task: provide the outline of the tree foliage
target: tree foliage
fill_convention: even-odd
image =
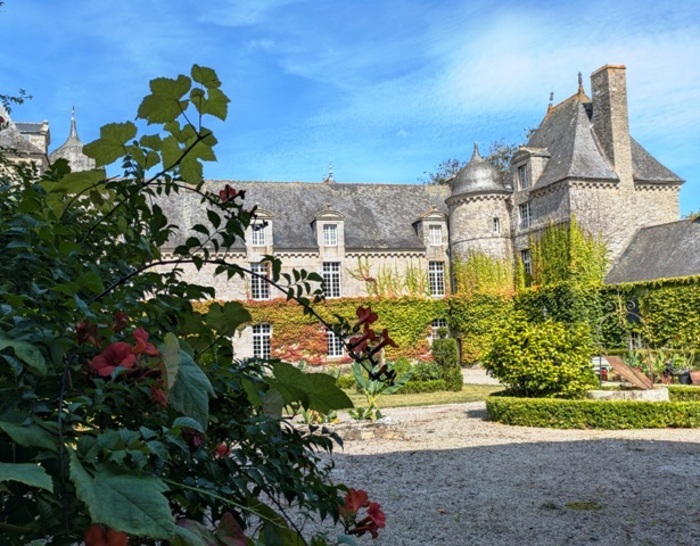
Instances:
[[[245,208],[241,194],[228,186],[213,194],[202,185],[202,161],[213,161],[216,139],[204,123],[210,116],[225,119],[228,101],[213,70],[195,65],[189,75],[153,80],[136,117],[157,129],[142,135],[132,122],[108,124],[84,151],[97,161],[96,170],[73,173],[65,160],[58,160],[41,176],[30,164],[5,164],[0,171],[0,368],[0,531],[6,544],[75,544],[125,543],[127,534],[141,544],[207,545],[302,544],[299,515],[339,520],[350,535],[373,532],[385,523],[377,504],[362,529],[355,527],[356,511],[342,510],[345,487],[329,480],[330,465],[321,456],[338,440],[328,430],[303,431],[292,425],[290,418],[300,409],[326,412],[352,405],[330,376],[304,377],[294,366],[278,361],[232,361],[231,332],[252,318],[245,308],[237,302],[213,303],[202,314],[190,302],[216,299],[215,289],[182,281],[182,265],[215,268],[215,274],[229,277],[252,273],[225,259],[226,252],[254,220],[254,209]],[[206,211],[208,222],[193,226],[170,257],[160,249],[181,227],[170,223],[159,203],[185,193],[192,194]],[[282,276],[279,261],[269,257],[271,282],[313,315],[310,303],[320,295],[320,276],[303,272]],[[117,178],[106,177],[103,167],[119,160],[124,172]],[[313,544],[327,544],[319,535]]]

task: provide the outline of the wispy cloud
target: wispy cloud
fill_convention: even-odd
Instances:
[[[198,18],[199,22],[210,23],[223,26],[234,27],[249,26],[263,23],[271,17],[276,9],[285,6],[292,4],[297,4],[308,0],[254,0],[250,1],[230,0],[215,0],[207,7],[205,12]]]

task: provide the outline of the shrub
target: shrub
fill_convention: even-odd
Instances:
[[[441,374],[439,368],[435,363],[421,362],[416,362],[411,369],[412,369],[413,374],[410,382],[422,382],[440,379]]]
[[[441,378],[445,381],[447,390],[454,391],[461,391],[463,384],[463,378],[460,367],[456,340],[450,338],[440,339],[433,340],[432,349],[433,357],[440,371]]]
[[[352,389],[357,385],[354,376],[351,374],[343,374],[338,376],[336,380],[336,384],[339,388],[344,389]]]
[[[563,429],[572,428],[627,429],[658,428],[683,428],[700,427],[700,403],[692,402],[655,402],[612,400],[574,400],[522,398],[492,395],[487,398],[486,404],[488,415],[491,420],[510,425],[555,428]]]
[[[445,380],[441,379],[433,379],[429,380],[416,381],[412,380],[405,384],[397,393],[402,394],[428,393],[448,390]]]
[[[566,326],[552,321],[533,324],[527,322],[521,314],[516,314],[512,319],[502,324],[497,333],[496,340],[484,360],[484,367],[515,395],[529,397],[553,397],[574,398],[583,396],[586,390],[597,383],[591,367],[591,357],[594,351],[590,331],[587,326],[579,324]]]
[[[700,402],[700,387],[692,386],[668,385],[670,400],[674,402]]]

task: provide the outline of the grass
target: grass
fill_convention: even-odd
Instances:
[[[480,401],[484,401],[488,395],[498,391],[503,390],[503,386],[493,385],[465,384],[460,392],[444,391],[430,393],[400,394],[385,395],[379,398],[379,408],[422,406],[445,404],[462,403]],[[366,399],[354,389],[349,389],[345,391],[351,399],[356,407],[366,406]]]

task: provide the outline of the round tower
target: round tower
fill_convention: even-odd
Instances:
[[[87,171],[95,168],[95,161],[83,153],[83,144],[78,135],[76,125],[74,108],[71,117],[71,126],[69,135],[66,141],[58,148],[50,154],[49,159],[52,163],[60,158],[64,158],[69,162],[72,172]]]
[[[470,253],[480,253],[499,260],[511,259],[510,218],[508,203],[512,191],[503,184],[500,174],[494,166],[480,156],[476,142],[472,157],[467,165],[458,172],[452,182],[450,196],[445,200],[449,210],[450,234],[450,248],[454,259],[466,259]]]

